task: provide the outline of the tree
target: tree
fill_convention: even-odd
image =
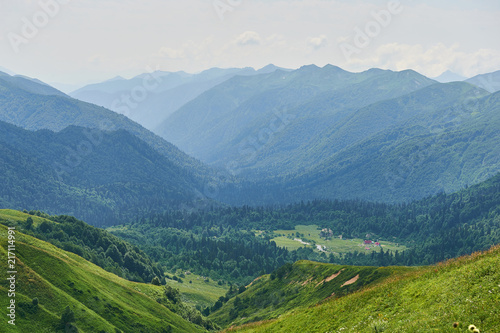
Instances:
[[[180,294],[179,290],[168,285],[166,285],[165,288],[165,292],[164,292],[166,297],[175,304],[179,302],[180,302],[181,298],[180,299]]]
[[[31,217],[31,216],[27,218],[26,223],[26,228],[27,230],[31,230],[33,223],[33,219]]]
[[[67,328],[68,326],[72,326],[71,323],[75,322],[75,317],[74,313],[69,306],[67,306],[62,314],[61,318],[60,323],[61,328]]]
[[[111,244],[106,251],[105,255],[108,257],[109,257],[114,261],[120,265],[124,264],[123,263],[123,259],[122,255],[115,244]]]
[[[160,279],[156,276],[152,279],[151,284],[158,286],[162,284],[161,283]]]

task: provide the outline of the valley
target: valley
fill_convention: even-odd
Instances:
[[[157,71],[87,85],[68,95],[36,79],[0,72],[0,260],[13,266],[12,280],[3,279],[0,290],[12,299],[1,298],[3,309],[15,302],[15,325],[0,323],[0,332],[152,332],[464,332],[473,324],[482,332],[499,332],[500,156],[500,92],[496,84],[498,71],[456,81],[445,80],[453,72],[434,80],[414,70],[392,70],[373,68],[354,73],[332,65],[306,65],[293,70],[270,65],[260,68],[214,68],[196,73]],[[134,106],[122,104],[140,87],[148,86],[155,78],[157,85],[148,91],[143,105],[136,97]]]
[[[392,252],[399,251],[403,251],[407,249],[404,245],[398,243],[380,240],[370,240],[371,235],[367,234],[365,239],[343,239],[343,235],[336,236],[328,232],[332,229],[322,229],[315,225],[296,225],[294,230],[277,230],[273,231],[275,237],[270,239],[278,246],[286,248],[290,250],[296,249],[303,246],[315,248],[319,252],[332,253],[335,255],[356,251],[376,251],[379,247]]]

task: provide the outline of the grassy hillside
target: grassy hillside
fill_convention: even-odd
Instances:
[[[488,251],[452,260],[435,266],[423,267],[413,272],[405,273],[386,280],[380,283],[344,297],[330,300],[318,306],[291,311],[275,320],[267,321],[227,330],[227,332],[405,332],[466,332],[469,325],[475,325],[480,331],[493,333],[500,331],[500,246],[496,246]],[[458,323],[458,328],[453,327],[454,323]]]
[[[162,287],[131,282],[120,278],[106,271],[76,255],[62,250],[45,242],[19,232],[15,234],[16,271],[16,328],[2,323],[2,332],[64,332],[87,332],[91,333],[100,332],[142,332],[146,333],[181,332],[202,332],[202,329],[186,321],[156,301],[151,295],[162,294]],[[7,227],[0,224],[0,260],[7,263]],[[68,306],[74,314],[74,322],[60,328],[61,316]],[[8,288],[7,280],[2,279],[0,286],[0,292],[6,296]],[[1,297],[1,307],[5,310],[10,299]],[[35,297],[38,301],[36,305]]]
[[[299,261],[292,265],[288,264],[269,275],[262,276],[254,281],[246,290],[230,300],[220,309],[212,313],[209,317],[222,326],[240,325],[246,323],[277,318],[288,311],[312,306],[326,299],[335,299],[346,295],[366,286],[380,281],[394,274],[399,274],[411,269],[400,267],[387,267],[383,268],[371,267],[343,266],[306,261]]]
[[[136,247],[103,230],[89,225],[70,216],[52,216],[36,211],[24,212],[0,209],[0,224],[15,223],[18,231],[48,242],[64,250],[74,253],[104,269],[117,275],[132,281],[149,283],[156,277],[162,279],[164,275],[162,268],[152,262],[149,257]]]

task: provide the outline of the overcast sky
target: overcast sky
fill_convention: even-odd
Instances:
[[[500,0],[403,0],[399,1],[313,0],[37,0],[0,0],[0,66],[48,82],[60,82],[76,84],[101,81],[118,75],[129,77],[145,72],[150,68],[171,71],[197,72],[212,67],[262,67],[270,63],[283,67],[296,68],[308,64],[324,65],[330,63],[351,71],[360,71],[373,67],[396,70],[413,69],[431,77],[436,76],[448,69],[466,76],[500,70]]]

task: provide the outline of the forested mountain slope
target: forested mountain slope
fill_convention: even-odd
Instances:
[[[70,126],[77,126],[94,129],[103,132],[124,129],[145,142],[165,157],[183,169],[193,177],[205,178],[210,171],[201,163],[185,154],[171,144],[124,116],[98,106],[73,99],[61,93],[48,94],[45,90],[57,91],[50,87],[31,81],[23,79],[23,85],[19,83],[19,78],[13,78],[9,76],[0,76],[0,121],[4,121],[29,130],[48,129],[54,131],[60,131]],[[29,87],[24,86],[25,81],[29,82]]]
[[[73,215],[95,225],[106,225],[117,223],[124,218],[130,218],[144,211],[154,210],[166,206],[174,207],[197,200],[200,196],[197,183],[191,174],[155,150],[135,136],[124,130],[105,132],[77,127],[69,127],[57,133],[46,130],[31,132],[0,121],[0,177],[2,185],[0,189],[0,205],[7,208],[43,210],[52,213]]]
[[[188,153],[208,163],[224,165],[229,162],[235,161],[243,165],[256,163],[261,158],[260,149],[256,147],[277,141],[294,143],[297,139],[313,137],[324,126],[329,126],[333,121],[356,108],[389,98],[397,97],[424,87],[436,82],[412,71],[394,72],[374,69],[361,73],[351,73],[330,65],[320,68],[312,65],[290,72],[277,71],[273,73],[248,77],[236,77],[211,89],[178,110],[157,129],[162,136]],[[247,150],[253,146],[260,152],[251,160]],[[333,118],[325,123],[324,118],[325,114]],[[296,124],[301,130],[293,128],[289,123]],[[256,141],[252,146],[251,138]],[[279,161],[278,155],[274,161]]]

